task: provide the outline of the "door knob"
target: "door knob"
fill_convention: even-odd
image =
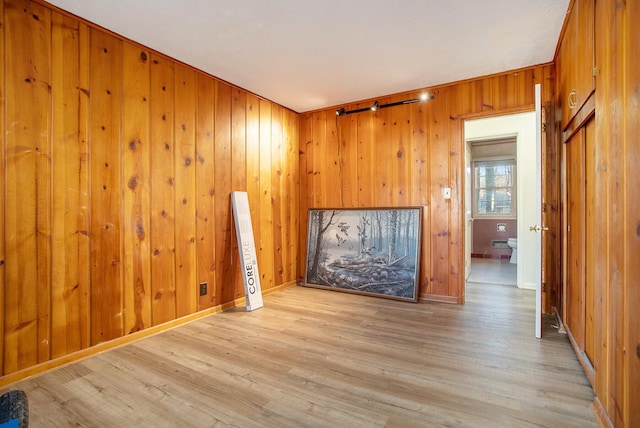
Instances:
[[[543,231],[547,231],[548,229],[548,227],[538,226],[540,225],[529,226],[529,230],[537,233],[538,232]]]

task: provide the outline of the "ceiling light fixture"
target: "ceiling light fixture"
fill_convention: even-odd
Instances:
[[[396,102],[380,105],[377,100],[373,104],[371,107],[362,108],[353,110],[346,111],[344,107],[336,110],[336,115],[339,116],[367,111],[376,111],[376,110],[395,106],[415,103],[420,101],[433,100],[435,97],[428,92],[426,92],[421,94],[419,98]]]

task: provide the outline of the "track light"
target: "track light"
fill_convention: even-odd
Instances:
[[[344,107],[336,110],[336,115],[340,116],[348,114],[358,113],[370,110],[371,111],[375,111],[379,109],[391,107],[399,105],[410,104],[422,101],[431,100],[435,98],[433,95],[427,92],[421,94],[419,98],[402,101],[380,105],[377,100],[373,103],[371,107],[352,110],[347,111]]]

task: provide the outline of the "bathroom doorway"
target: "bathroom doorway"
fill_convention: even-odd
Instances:
[[[528,231],[528,226],[538,224],[536,192],[539,157],[536,150],[536,112],[523,113],[468,120],[464,123],[465,141],[465,213],[467,221],[465,231],[465,277],[475,282],[488,282],[510,284],[527,289],[535,289],[540,274],[539,265],[540,253],[536,243],[536,237]],[[512,259],[511,253],[516,253]]]
[[[467,139],[466,146],[468,179],[467,192],[467,216],[470,220],[468,227],[469,239],[468,251],[470,255],[467,282],[486,283],[517,286],[517,170],[516,166],[517,156],[517,134],[512,135],[475,139]]]

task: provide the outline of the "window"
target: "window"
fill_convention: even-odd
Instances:
[[[515,194],[516,187],[515,180],[515,162],[512,158],[511,159],[498,160],[474,161],[474,178],[473,182],[474,192],[474,217],[515,217],[516,213]]]

